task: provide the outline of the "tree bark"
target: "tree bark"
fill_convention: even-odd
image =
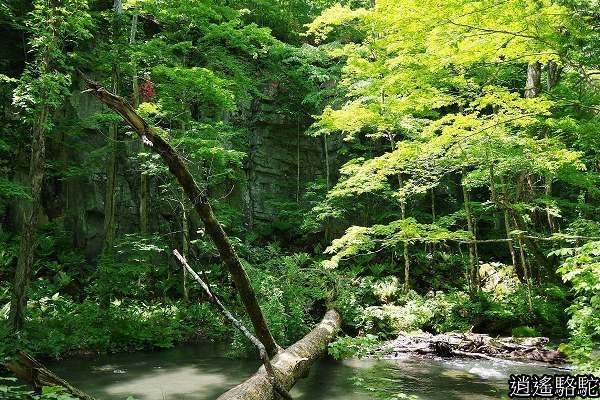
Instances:
[[[404,268],[404,273],[405,277],[404,288],[405,292],[408,292],[410,288],[410,268],[409,249],[409,245],[408,241],[405,241],[404,244],[403,248]]]
[[[303,338],[273,358],[272,364],[276,377],[288,391],[297,380],[305,376],[311,366],[316,360],[330,341],[334,338],[341,325],[341,316],[334,310],[329,310],[325,315],[322,321],[309,333]],[[254,375],[242,383],[223,394],[216,400],[274,400],[273,390],[264,367],[261,367]]]
[[[139,197],[140,203],[139,207],[140,227],[140,233],[145,236],[149,234],[148,221],[148,214],[149,194],[148,175],[143,172],[140,175],[140,193]]]
[[[189,252],[189,245],[190,241],[189,234],[189,226],[187,213],[186,208],[185,200],[185,196],[182,192],[182,197],[183,197],[181,202],[182,212],[181,220],[182,224],[182,250],[184,259],[187,259]],[[184,300],[187,302],[189,298],[187,283],[187,269],[183,265],[182,272],[182,284]]]
[[[91,80],[85,78],[89,92],[106,105],[115,111],[141,136],[143,141],[155,152],[159,154],[181,186],[196,211],[204,223],[206,231],[216,245],[222,260],[228,269],[255,330],[256,335],[267,350],[269,356],[275,355],[279,349],[269,329],[248,276],[239,259],[227,235],[216,218],[207,197],[201,190],[182,160],[172,147],[143,120],[126,100],[110,92]]]
[[[296,158],[297,163],[296,180],[296,202],[298,205],[300,198],[300,172],[301,168],[300,163],[300,125],[299,116],[297,119],[297,135]]]
[[[474,240],[470,241],[468,245],[469,249],[470,270],[469,277],[471,296],[477,293],[479,289],[479,272],[477,256],[477,246],[475,229],[473,221],[469,191],[461,181],[461,186],[463,194],[464,205],[468,230],[472,235]],[[465,176],[465,171],[463,171],[463,180]]]
[[[110,122],[108,129],[108,145],[109,153],[107,169],[107,176],[105,192],[104,217],[104,237],[103,250],[106,251],[111,249],[113,245],[116,233],[116,196],[117,164],[117,140],[118,126],[116,122]],[[122,4],[121,0],[115,0],[113,4],[114,15],[112,22],[114,32],[112,35],[114,41],[117,29],[116,30],[117,23],[116,19],[122,12]],[[118,80],[118,74],[117,65],[113,63],[112,72],[112,91],[117,94]]]
[[[553,89],[557,84],[560,78],[561,73],[561,69],[555,61],[549,61],[547,64],[547,86],[549,90]]]
[[[537,262],[539,264],[549,271],[553,270],[554,264],[553,260],[546,256],[534,240],[523,234],[523,240],[530,250]],[[511,209],[511,213],[518,229],[525,232],[527,231],[527,227],[524,219],[522,215],[518,211]]]
[[[535,98],[540,94],[541,90],[541,65],[538,61],[528,64],[526,85],[524,94],[525,98]]]
[[[432,223],[435,223],[436,221],[436,211],[435,192],[435,187],[432,187],[430,191],[431,199],[431,209]]]
[[[44,126],[47,120],[49,110],[48,106],[42,106],[33,129],[30,166],[29,170],[31,193],[31,206],[26,210],[20,242],[18,261],[15,273],[14,284],[9,317],[9,324],[11,331],[15,333],[21,330],[24,324],[27,305],[27,290],[29,285],[32,266],[34,259],[39,218],[42,208],[41,197],[44,174],[45,148]]]
[[[547,206],[546,209],[546,215],[549,228],[550,232],[553,233],[555,232],[555,222],[554,217],[552,214],[549,206]],[[549,200],[552,195],[552,178],[548,177],[545,177],[545,195]]]
[[[107,169],[107,176],[105,192],[104,217],[104,251],[110,250],[113,245],[116,232],[116,195],[117,147],[117,124],[112,122],[111,122],[108,129],[108,143],[109,153]],[[116,85],[116,79],[114,82],[113,91]]]
[[[526,283],[524,271],[523,267],[518,263],[517,259],[516,254],[512,240],[507,241],[509,251],[511,255],[512,262],[515,269],[515,272],[518,278],[521,283]],[[511,239],[510,231],[512,231],[511,227],[509,213],[505,210],[503,210],[504,218],[504,222],[506,234],[506,239]]]

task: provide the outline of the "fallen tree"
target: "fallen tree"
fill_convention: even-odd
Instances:
[[[287,390],[291,389],[297,380],[305,376],[314,362],[326,347],[329,342],[334,338],[341,325],[341,318],[338,312],[330,309],[325,315],[322,321],[309,333],[303,338],[272,359],[271,363],[277,379]],[[244,382],[224,393],[216,400],[273,400],[274,396],[268,374],[263,366],[252,376]]]
[[[179,183],[205,225],[205,230],[216,246],[222,261],[226,265],[251,321],[257,338],[267,354],[261,356],[264,365],[249,379],[219,397],[220,400],[234,399],[238,400],[251,399],[262,400],[273,399],[277,396],[286,397],[286,393],[298,379],[306,375],[312,365],[336,334],[341,324],[341,317],[337,311],[331,310],[326,313],[323,319],[310,333],[284,351],[277,345],[269,330],[248,276],[222,227],[215,217],[208,199],[197,184],[182,160],[172,147],[146,123],[126,100],[110,92],[84,76],[87,87],[86,92],[90,93],[121,116],[153,151],[159,154]],[[236,325],[235,320],[229,313],[228,319],[246,334],[241,324]],[[213,298],[214,303],[222,309]]]

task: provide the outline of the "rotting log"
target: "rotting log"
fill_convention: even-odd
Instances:
[[[87,78],[82,74],[87,86],[86,92],[91,94],[122,117],[142,139],[143,143],[150,147],[154,152],[160,155],[172,174],[177,180],[196,211],[204,223],[206,231],[218,249],[222,261],[227,268],[243,303],[254,328],[255,333],[271,357],[278,353],[280,349],[269,330],[249,278],[238,257],[227,235],[215,216],[206,194],[201,190],[181,158],[165,139],[160,136],[134,109],[125,99],[108,91],[97,83]]]
[[[547,347],[548,338],[542,337],[521,338],[511,337],[493,337],[486,334],[464,333],[449,333],[434,335],[427,333],[422,333],[417,335],[401,334],[395,339],[386,343],[372,353],[374,357],[390,359],[398,357],[400,353],[426,355],[435,355],[445,357],[459,356],[461,357],[491,359],[504,359],[524,361],[535,361],[553,364],[565,363],[565,355],[558,351]]]
[[[303,338],[273,358],[271,363],[278,380],[287,390],[291,389],[298,379],[305,377],[312,365],[321,354],[328,344],[335,336],[341,325],[341,318],[338,312],[330,309],[319,324]],[[263,366],[250,378],[221,395],[217,400],[274,400],[274,393],[268,375]]]
[[[10,371],[19,379],[32,385],[35,390],[40,390],[45,386],[57,386],[62,387],[65,391],[78,398],[84,400],[95,400],[95,398],[72,385],[49,370],[33,357],[23,352],[19,352],[17,356],[5,363],[4,366]]]

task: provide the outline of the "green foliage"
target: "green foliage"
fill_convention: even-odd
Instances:
[[[158,89],[159,100],[161,107],[169,112],[177,115],[186,112],[190,106],[199,106],[205,109],[210,107],[219,110],[231,110],[235,107],[233,99],[233,94],[227,88],[229,82],[216,76],[214,72],[204,68],[195,67],[187,69],[176,67],[156,66],[152,72],[159,84]]]
[[[16,382],[16,378],[12,378],[0,377],[0,394],[4,400],[76,400],[77,398],[66,393],[62,388],[45,386],[41,389],[41,394],[37,394],[23,386],[18,385]]]
[[[510,335],[513,327],[518,327],[526,323],[536,332],[553,337],[559,337],[564,334],[565,316],[563,311],[567,304],[564,291],[555,285],[533,289],[531,312],[529,306],[526,288],[519,288],[514,291],[490,293],[482,292],[476,299],[461,291],[451,291],[447,293],[440,291],[428,293],[424,296],[412,291],[406,293],[400,288],[396,277],[387,277],[375,281],[371,277],[355,278],[354,283],[339,288],[337,305],[344,318],[344,322],[358,332],[377,335],[383,338],[396,337],[399,333],[424,330],[435,333],[475,331],[501,335]]]
[[[374,348],[379,344],[379,340],[377,336],[369,334],[363,336],[353,337],[343,336],[339,337],[334,341],[328,345],[328,354],[337,360],[352,358],[360,358],[371,353]]]
[[[229,329],[202,298],[202,292],[188,280],[190,303],[183,302],[182,270],[172,262],[169,248],[181,248],[184,209],[191,238],[189,256],[233,313],[248,324],[233,284],[217,258],[217,250],[158,155],[131,142],[133,136],[117,114],[88,105],[73,71],[81,69],[124,98],[139,103],[138,111],[159,135],[173,145],[206,195],[244,262],[274,336],[283,347],[303,336],[331,304],[342,313],[346,331],[358,337],[342,337],[328,349],[337,358],[360,356],[381,339],[406,331],[478,331],[506,335],[563,335],[567,305],[571,338],[565,350],[586,369],[599,369],[593,351],[598,345],[598,244],[581,242],[599,235],[598,64],[597,5],[578,1],[440,1],[388,0],[367,1],[291,0],[145,0],[125,1],[123,13],[116,13],[108,2],[61,0],[0,3],[0,20],[15,51],[0,60],[0,111],[7,121],[0,129],[0,354],[22,347],[39,355],[58,357],[80,351],[109,352],[168,347],[203,336],[232,340],[234,353],[250,349],[244,338]],[[323,165],[309,165],[315,182],[297,182],[300,193],[269,193],[265,206],[278,211],[272,223],[247,229],[243,212],[256,209],[252,175],[263,172],[253,157],[269,152],[258,134],[265,124],[294,128],[323,141]],[[43,130],[48,139],[43,215],[32,274],[29,315],[24,333],[10,338],[5,323],[17,250],[19,217],[29,196],[23,185],[31,127]],[[100,241],[102,201],[78,196],[80,188],[101,193],[106,180],[105,161],[114,152],[117,162],[117,236],[114,246],[98,255],[91,242]],[[152,226],[147,236],[136,234],[140,172],[150,181]],[[525,94],[528,67],[540,66],[541,84],[535,98]],[[563,286],[540,258],[552,250],[548,264],[562,257]],[[117,141],[99,149],[95,138],[117,124]],[[477,268],[481,284],[467,295],[467,282]],[[405,268],[410,271],[411,292],[401,287]],[[548,240],[522,242],[520,234]],[[304,252],[325,250],[325,260]],[[475,237],[481,242],[467,250]]]
[[[79,303],[58,294],[31,302],[30,316],[25,329],[26,334],[19,338],[18,346],[34,354],[59,358],[66,355],[90,352],[109,353],[158,348],[168,348],[178,343],[192,340],[203,335],[218,337],[226,333],[227,329],[210,305],[205,303],[193,305],[128,301],[114,301],[107,306],[89,300]]]
[[[448,240],[466,240],[470,239],[470,234],[464,231],[453,232],[434,224],[420,224],[414,218],[402,219],[386,225],[375,225],[371,227],[361,227],[355,226],[348,228],[345,235],[333,241],[331,246],[325,250],[325,254],[334,254],[332,258],[323,264],[328,268],[335,268],[343,260],[379,251],[383,249],[396,249],[400,244],[417,242],[430,243],[436,243]]]
[[[572,293],[576,297],[567,310],[571,318],[568,323],[570,338],[564,349],[573,360],[580,365],[582,369],[597,373],[600,369],[600,362],[598,355],[594,353],[600,342],[600,242],[590,242],[580,247],[559,251],[560,255],[569,254],[558,270],[565,282],[569,282],[572,286]]]
[[[517,326],[511,330],[511,336],[516,337],[535,337],[540,336],[539,332],[534,328],[527,326]]]
[[[161,283],[156,281],[155,277],[164,276],[168,267],[165,263],[165,248],[153,238],[145,238],[138,235],[125,235],[116,242],[111,252],[106,252],[99,261],[96,277],[90,289],[91,293],[98,295],[104,301],[115,299],[131,298],[142,300],[148,298],[157,298],[168,289],[168,282]]]
[[[69,61],[70,53],[65,51],[67,43],[89,38],[92,22],[88,10],[87,1],[81,0],[61,0],[55,5],[50,6],[44,1],[34,1],[34,8],[27,23],[27,28],[32,34],[29,44],[36,57],[22,76],[13,94],[13,104],[24,112],[26,122],[33,124],[43,106],[55,109],[60,107],[68,95],[71,82],[70,75],[64,71],[70,70]],[[49,131],[51,127],[50,123],[42,129]]]
[[[246,266],[251,279],[255,286],[264,315],[277,342],[285,348],[305,335],[322,315],[328,295],[326,277],[320,273],[318,266],[307,254],[299,253],[292,255],[284,255],[276,245],[271,245],[264,248],[241,248],[242,254],[248,262]],[[247,351],[244,345],[245,341],[236,331],[236,338],[234,342],[234,352]]]

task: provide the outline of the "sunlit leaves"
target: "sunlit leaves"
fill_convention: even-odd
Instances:
[[[340,239],[335,239],[324,252],[333,256],[328,260],[324,261],[323,265],[327,268],[336,268],[340,262],[361,256],[373,254],[386,249],[393,250],[405,242],[414,243],[436,243],[448,240],[469,240],[472,236],[466,231],[451,231],[435,224],[419,224],[413,217],[401,220],[397,220],[387,224],[379,224],[368,227],[353,226],[347,229],[345,234]]]
[[[159,85],[158,90],[159,100],[165,112],[174,113],[184,113],[189,109],[190,103],[205,108],[231,110],[235,108],[234,98],[232,93],[227,87],[231,85],[227,80],[220,78],[213,72],[205,68],[201,68],[195,67],[189,68],[159,66],[154,68],[153,72]]]
[[[560,256],[568,256],[558,270],[562,275],[564,281],[571,283],[576,297],[574,302],[568,309],[571,315],[571,319],[568,324],[571,334],[571,339],[565,349],[573,360],[577,361],[589,372],[600,372],[600,360],[594,350],[597,348],[600,339],[600,242],[590,242],[582,246],[574,249],[561,249],[554,253]]]

